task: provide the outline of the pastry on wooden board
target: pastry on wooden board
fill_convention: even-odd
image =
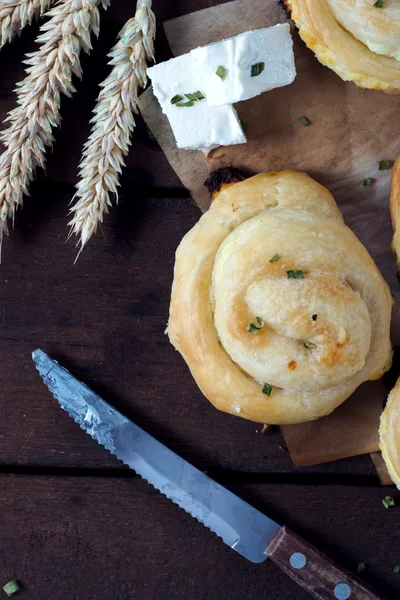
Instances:
[[[182,355],[204,395],[220,410],[254,421],[275,424],[291,424],[309,421],[328,414],[349,397],[361,383],[381,376],[391,365],[392,352],[389,334],[392,304],[389,288],[364,246],[344,223],[340,211],[328,190],[303,173],[288,170],[261,174],[229,185],[229,176],[221,191],[215,190],[211,207],[185,236],[177,249],[168,330],[171,342]]]
[[[300,36],[309,48],[313,51],[320,62],[334,70],[344,81],[353,81],[360,87],[381,90],[393,93],[400,93],[400,3],[396,0],[386,0],[378,2],[373,0],[303,0],[282,0],[299,30]]]
[[[388,397],[387,403],[381,417],[379,433],[380,435],[380,448],[390,476],[400,490],[400,377]],[[390,214],[394,232],[392,243],[392,249],[396,256],[398,268],[400,269],[400,160],[400,155],[394,165],[392,172],[392,179],[390,201]]]
[[[390,215],[394,232],[391,248],[396,255],[398,269],[400,270],[400,155],[394,165],[392,171],[392,179],[390,199],[389,205],[390,211]]]
[[[400,490],[400,377],[395,386],[389,395],[386,406],[381,416],[379,432],[380,436],[380,447],[384,461],[392,480]]]

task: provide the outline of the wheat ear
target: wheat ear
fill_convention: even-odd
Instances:
[[[103,221],[103,215],[108,212],[111,202],[110,193],[117,195],[119,178],[130,144],[130,138],[135,126],[134,113],[138,113],[138,89],[146,86],[147,80],[146,70],[148,60],[154,60],[154,40],[156,27],[154,14],[151,9],[151,0],[138,0],[135,16],[127,22],[119,34],[117,42],[109,54],[112,69],[109,75],[101,85],[102,89],[93,112],[91,134],[84,147],[79,170],[79,179],[76,195],[78,199],[71,209],[73,217],[69,224],[71,228],[70,234],[77,234],[82,249]]]
[[[11,111],[6,120],[11,124],[0,136],[7,150],[0,156],[0,247],[4,233],[8,233],[7,223],[8,217],[14,219],[16,208],[22,204],[24,194],[28,195],[30,182],[34,179],[35,171],[38,166],[44,167],[46,147],[51,146],[53,142],[52,129],[60,124],[60,93],[71,96],[75,89],[71,81],[74,74],[81,78],[82,72],[79,57],[81,49],[88,53],[92,49],[90,36],[92,32],[97,36],[99,32],[99,13],[98,6],[101,0],[65,0],[53,8],[47,15],[50,19],[41,26],[41,35],[37,38],[40,48],[35,52],[27,55],[26,63],[30,66],[26,69],[27,77],[17,85],[17,108]],[[103,7],[107,7],[109,0],[102,0]]]
[[[21,30],[27,25],[31,24],[34,17],[41,15],[49,9],[52,0],[1,0],[0,5],[0,48],[13,40],[15,36],[20,34]]]

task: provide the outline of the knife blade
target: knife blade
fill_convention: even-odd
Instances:
[[[321,600],[348,600],[380,600],[378,596],[359,579],[348,573],[312,546],[253,507],[210,478],[158,441],[111,406],[41,350],[36,350],[31,356],[45,384],[62,407],[85,432],[143,478],[220,537],[230,547],[254,563],[262,563],[269,557],[284,571],[315,597]]]

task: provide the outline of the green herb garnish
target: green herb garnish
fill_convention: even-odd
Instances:
[[[217,76],[221,78],[222,82],[226,77],[226,73],[227,73],[226,69],[222,66],[220,64],[217,68],[216,73]]]
[[[11,581],[4,585],[2,589],[6,593],[8,597],[10,597],[20,591],[20,587],[16,581]]]
[[[316,344],[307,341],[303,343],[304,347],[311,350],[317,348]]]
[[[269,261],[270,263],[274,263],[278,261],[281,257],[279,254],[275,254]]]
[[[389,160],[381,160],[379,161],[378,162],[380,171],[389,170],[391,167],[391,161]]]
[[[180,95],[176,95],[171,99],[171,103],[176,105],[178,107],[191,107],[196,103],[194,102],[202,100],[206,97],[200,91],[184,94],[188,101],[184,101],[184,97]]]
[[[304,126],[308,126],[312,123],[311,122],[306,116],[303,116],[299,118],[300,123]]]
[[[205,96],[199,91],[198,91],[194,93],[185,93],[186,98],[191,101],[199,101],[205,98]]]
[[[385,508],[394,507],[395,505],[395,501],[393,497],[389,496],[385,496],[385,497],[382,501],[383,504]]]
[[[370,178],[365,178],[363,181],[363,186],[372,186],[373,180],[373,179],[369,177]]]
[[[264,325],[264,322],[262,318],[258,317],[257,317],[251,321],[250,322],[245,328],[245,331],[249,332],[253,334],[258,334]]]
[[[304,275],[302,271],[303,270],[288,270],[287,272],[287,276],[290,280],[290,278],[295,279],[304,279]]]
[[[265,63],[263,62],[258,62],[260,63],[253,64],[251,67],[251,77],[255,77],[258,76],[264,71],[265,67]]]
[[[363,573],[366,569],[365,564],[364,562],[360,562],[357,566],[357,573],[359,574]]]
[[[385,0],[377,0],[373,6],[379,8],[383,8],[385,3]]]
[[[177,104],[177,103],[182,101],[183,99],[183,97],[181,95],[177,94],[170,100],[171,104]]]
[[[393,573],[397,574],[400,573],[400,565],[396,565],[393,570]]]
[[[270,384],[266,383],[265,382],[262,391],[262,393],[268,396],[268,398],[271,394],[272,390],[272,386]]]

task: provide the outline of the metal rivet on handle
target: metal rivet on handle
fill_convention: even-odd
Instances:
[[[297,552],[296,552],[291,555],[290,560],[290,564],[293,568],[298,569],[302,569],[306,565],[307,559],[306,561],[306,557],[303,553]]]
[[[349,586],[345,583],[340,583],[338,584],[337,584],[334,590],[334,594],[336,599],[339,600],[347,600],[351,595],[351,590]]]

